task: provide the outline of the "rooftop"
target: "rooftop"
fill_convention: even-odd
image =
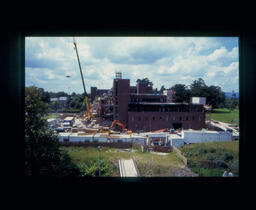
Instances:
[[[74,119],[74,117],[67,117],[63,120],[68,121],[70,121]]]
[[[190,105],[187,103],[171,103],[161,102],[157,103],[143,102],[136,102],[136,104],[149,105]]]

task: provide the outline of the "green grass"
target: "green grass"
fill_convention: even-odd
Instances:
[[[219,163],[226,164],[236,176],[238,175],[239,165],[239,141],[233,141],[231,142],[219,142],[201,143],[186,145],[180,148],[184,156],[187,157],[189,166],[194,172],[199,174],[202,176],[221,176],[226,169],[223,167],[216,167],[216,168],[205,166],[200,167],[200,161],[205,160],[211,160]],[[229,161],[228,157],[232,156],[234,158]]]
[[[172,152],[165,156],[161,156],[156,154],[142,152],[139,150],[135,150],[135,152],[127,152],[123,150],[112,148],[103,148],[101,152],[101,157],[113,166],[115,169],[112,175],[114,177],[119,176],[118,161],[121,158],[125,159],[129,159],[133,156],[136,162],[141,176],[146,176],[146,170],[148,167],[149,174],[152,176],[173,176],[173,169],[180,170],[184,169],[185,167],[184,163],[178,158],[174,152]],[[86,148],[80,147],[61,147],[61,150],[66,150],[69,154],[74,162],[78,164],[82,164],[83,163],[87,164],[91,161],[99,158],[99,152],[97,148],[90,147]]]
[[[206,118],[209,120],[210,119],[215,120],[232,124],[239,124],[239,111],[240,110],[236,109],[232,111],[231,111],[227,109],[214,109],[211,114],[206,114]]]
[[[45,119],[47,119],[45,120],[53,118],[57,118],[58,115],[54,114],[49,114],[51,115],[48,115],[42,118]]]

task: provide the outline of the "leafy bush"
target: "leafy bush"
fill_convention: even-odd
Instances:
[[[200,148],[199,151],[200,154],[206,154],[208,152],[207,149],[203,148]]]
[[[224,154],[224,159],[223,157],[224,161],[229,161],[234,159],[233,155],[231,154],[233,153],[227,152]]]
[[[79,168],[72,160],[70,156],[69,156],[67,151],[62,151],[61,153],[61,157],[58,168],[57,169],[58,173],[56,174],[59,176],[70,176],[74,177],[77,176],[81,176],[82,174]]]
[[[216,149],[211,147],[209,150],[210,153],[216,153]]]
[[[215,160],[216,167],[220,168],[224,168],[224,169],[228,168],[227,162],[226,164],[225,162],[221,160],[217,160],[216,162]]]
[[[82,173],[82,176],[91,176],[96,177],[94,176],[99,176],[99,160],[94,159],[94,160],[89,161],[87,164],[83,163],[78,165],[79,168],[81,173]],[[103,159],[101,161],[101,176],[110,176],[112,175],[114,170],[113,166]]]
[[[207,159],[205,160],[214,160],[215,158],[215,156],[211,154],[207,154],[205,158]]]

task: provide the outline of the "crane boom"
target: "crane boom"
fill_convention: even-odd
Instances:
[[[73,36],[73,41],[75,48],[76,53],[78,61],[80,72],[82,80],[83,87],[84,91],[86,104],[87,110],[87,115],[90,119],[92,116],[92,115],[90,111],[90,108],[88,99],[88,95],[85,88],[84,80],[82,71],[79,57],[77,48],[77,44],[74,37]]]
[[[75,49],[78,61],[80,72],[82,80],[82,82],[84,90],[85,95],[88,96],[86,91],[84,82],[83,75],[82,71],[79,57],[77,48],[77,44],[75,40],[75,38],[73,38],[73,42],[75,46]]]

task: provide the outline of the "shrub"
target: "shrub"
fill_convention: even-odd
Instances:
[[[200,154],[206,154],[208,152],[207,149],[203,148],[200,148],[199,151]]]
[[[89,163],[85,164],[86,163],[79,164],[79,168],[82,174],[82,176],[91,176],[96,177],[94,176],[99,176],[99,160],[94,160],[96,159],[92,160]],[[101,161],[101,176],[111,176],[113,174],[114,168],[111,164],[107,162],[103,159]]]
[[[228,161],[233,160],[234,157],[233,156],[230,152],[226,152],[224,155],[224,159],[223,157],[224,161]]]
[[[214,160],[215,158],[215,156],[211,154],[207,154],[206,157],[207,160]]]
[[[216,149],[215,148],[211,148],[209,149],[210,153],[216,153]]]
[[[221,160],[218,160],[216,161],[215,162],[216,167],[220,168],[224,168],[224,169],[228,168],[227,162],[226,164],[225,162]]]

